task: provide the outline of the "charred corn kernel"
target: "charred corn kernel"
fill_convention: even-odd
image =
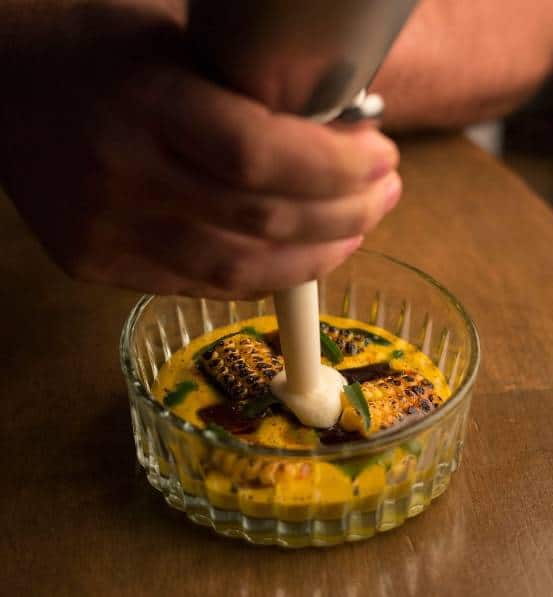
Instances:
[[[349,356],[353,356],[365,351],[372,341],[368,334],[359,329],[352,329],[336,327],[321,321],[320,327],[322,332],[331,338],[338,346],[344,355]]]
[[[311,471],[310,463],[298,462],[285,463],[278,461],[268,460],[252,457],[241,457],[235,453],[223,450],[215,450],[210,459],[204,465],[207,471],[213,470],[223,475],[237,485],[255,485],[267,487],[275,486],[277,482],[288,480],[303,479],[307,478]]]
[[[282,468],[282,464],[277,462],[273,462],[267,464],[261,468],[258,475],[258,479],[261,485],[268,486],[274,486],[276,481],[277,476],[277,472]]]
[[[244,470],[244,479],[248,482],[254,482],[258,480],[262,483],[263,475],[263,471],[266,466],[261,459],[247,459],[248,466]]]
[[[380,430],[386,429],[411,417],[416,418],[423,416],[439,406],[444,401],[434,390],[433,384],[421,375],[411,371],[398,371],[397,375],[390,375],[377,380],[362,383],[361,387],[369,408],[371,423],[369,431],[365,429],[362,417],[346,398],[342,397],[344,408],[340,420],[340,426],[348,431],[357,431],[367,436]]]
[[[220,340],[211,348],[200,355],[198,362],[200,369],[219,386],[231,400],[241,401],[251,398],[258,398],[269,392],[270,381],[283,367],[283,357],[275,354],[271,349],[268,344],[249,335],[240,333]]]

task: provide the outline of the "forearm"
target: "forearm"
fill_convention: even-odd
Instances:
[[[385,96],[387,105],[385,125],[393,130],[421,127],[452,127],[505,114],[527,98],[543,80],[553,63],[553,2],[549,0],[489,0],[482,2],[460,2],[456,0],[423,0],[395,46],[372,87]],[[75,69],[83,78],[83,65],[93,66],[99,52],[110,52],[115,61],[137,41],[126,36],[135,36],[136,28],[132,22],[141,13],[154,11],[161,21],[168,20],[182,26],[186,19],[186,1],[179,0],[4,0],[0,4],[0,65],[4,85],[3,104],[5,109],[21,100],[20,94],[48,93],[48,88],[62,83],[56,78],[56,65],[61,59],[66,75]],[[128,22],[128,31],[118,29],[115,38],[109,39],[110,17],[115,12],[128,11],[133,19],[117,19],[118,24]]]
[[[463,126],[468,123],[498,117],[510,112],[534,92],[553,67],[553,2],[549,0],[494,0],[466,2],[455,0],[423,0],[397,42],[373,85],[374,90],[384,95],[387,105],[385,126],[390,129],[400,130],[428,127],[439,128]]]

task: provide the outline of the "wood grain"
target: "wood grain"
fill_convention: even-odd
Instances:
[[[553,593],[553,435],[550,412],[553,404],[553,212],[518,179],[497,162],[459,137],[429,137],[401,140],[405,194],[402,205],[365,243],[422,267],[447,285],[465,303],[481,330],[484,358],[472,411],[463,465],[448,490],[428,511],[396,530],[365,542],[330,549],[289,552],[271,548],[254,548],[236,541],[219,538],[187,522],[182,514],[172,511],[147,484],[135,462],[124,383],[119,370],[117,348],[119,332],[136,294],[71,282],[51,264],[5,198],[0,200],[0,303],[2,412],[0,463],[4,478],[0,515],[0,588],[8,595],[134,595],[343,596],[548,596]]]

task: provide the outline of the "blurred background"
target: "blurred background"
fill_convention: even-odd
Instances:
[[[482,147],[499,157],[511,168],[527,181],[530,187],[547,200],[553,207],[553,76],[535,97],[515,113],[504,120],[483,123],[469,127],[466,131],[467,136]]]

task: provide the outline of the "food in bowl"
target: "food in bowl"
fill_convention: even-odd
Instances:
[[[121,338],[121,360],[129,391],[131,420],[138,459],[151,485],[162,493],[170,505],[181,510],[195,523],[208,526],[224,535],[238,537],[257,544],[276,544],[287,547],[322,546],[363,539],[393,528],[426,509],[447,487],[460,461],[474,382],[479,364],[479,344],[475,327],[461,305],[449,292],[424,273],[385,256],[359,251],[318,285],[324,337],[333,342],[325,342],[322,360],[344,371],[368,369],[381,378],[369,380],[353,376],[344,382],[351,386],[356,380],[374,391],[368,401],[383,397],[390,382],[423,387],[413,404],[420,412],[381,409],[383,403],[369,405],[370,426],[351,402],[359,393],[344,396],[344,411],[350,408],[351,420],[343,412],[333,432],[303,427],[267,394],[260,413],[248,413],[246,428],[232,427],[200,410],[229,405],[240,411],[247,403],[243,387],[220,375],[217,362],[201,364],[199,358],[206,347],[231,333],[222,349],[247,339],[254,357],[242,359],[248,368],[252,362],[265,364],[263,379],[245,379],[246,390],[264,396],[263,381],[282,365],[275,336],[274,304],[271,300],[223,302],[183,297],[143,297],[131,312]],[[361,329],[368,336],[367,351],[358,337]],[[337,346],[344,361],[335,364]],[[405,380],[396,371],[405,369]]]
[[[327,430],[304,426],[271,392],[271,381],[284,366],[275,316],[258,317],[219,328],[196,338],[186,347],[176,352],[161,368],[152,389],[154,397],[175,414],[199,428],[208,428],[221,437],[231,436],[247,444],[273,448],[314,450],[323,446],[362,441],[390,428],[402,426],[429,415],[447,401],[451,393],[443,374],[430,359],[413,345],[383,329],[355,320],[327,315],[321,317],[321,362],[338,369],[348,382],[341,396],[342,412],[337,424]],[[300,504],[298,517],[306,509],[322,516],[340,516],[348,504],[370,499],[386,488],[386,474],[397,475],[414,464],[423,446],[411,442],[380,458],[357,461],[353,467],[337,463],[314,463],[298,460],[292,462],[241,457],[223,449],[207,452],[200,449],[194,456],[196,479],[205,479],[205,486],[190,479],[189,491],[207,492],[208,498],[219,507],[232,509],[247,500],[249,515],[265,516],[269,505],[276,503],[290,507],[286,517]],[[333,508],[329,508],[329,501],[320,497],[331,489]]]

